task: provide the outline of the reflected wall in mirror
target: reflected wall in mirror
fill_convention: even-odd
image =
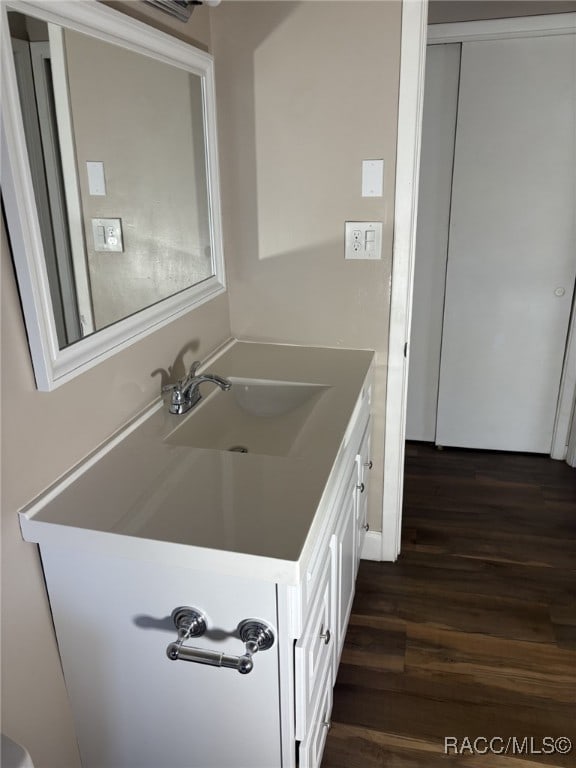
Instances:
[[[3,147],[8,159],[7,184],[1,185],[27,324],[38,387],[47,390],[224,289],[215,135],[212,60],[207,54],[90,0],[81,4],[17,1],[4,3],[3,45],[14,52],[10,62],[3,49]]]

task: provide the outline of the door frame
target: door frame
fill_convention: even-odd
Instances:
[[[395,560],[400,551],[403,491],[407,384],[418,195],[418,185],[425,71],[424,67],[427,44],[560,34],[573,34],[576,30],[576,13],[569,13],[431,25],[427,28],[427,0],[403,0],[401,54],[393,250],[386,405],[384,484],[380,553],[380,560]],[[573,312],[558,409],[553,444],[553,458],[565,458],[568,444],[574,443],[574,433],[569,440],[570,425],[576,394],[576,379],[568,369],[576,357],[576,312]],[[563,455],[554,455],[559,450]]]
[[[409,350],[417,212],[427,30],[428,0],[402,0],[402,20],[395,190],[394,233],[390,306],[385,417],[385,446],[382,527],[378,560],[396,560],[400,550],[403,489],[406,412]]]
[[[75,290],[81,335],[83,337],[93,333],[96,329],[92,304],[90,281],[86,251],[79,177],[80,170],[76,162],[74,130],[70,91],[68,85],[67,61],[64,28],[48,21],[49,47],[51,63],[52,83],[57,134],[65,195],[66,211],[70,241],[71,259],[75,285]]]
[[[44,157],[44,169],[47,182],[53,232],[56,248],[56,257],[64,322],[66,329],[66,343],[81,336],[78,307],[75,300],[76,282],[73,272],[73,261],[71,247],[74,240],[74,234],[68,235],[68,226],[72,231],[72,221],[68,219],[66,201],[75,195],[79,201],[79,192],[76,186],[73,190],[67,187],[59,171],[61,151],[58,140],[56,122],[57,116],[52,107],[56,89],[56,77],[46,69],[45,62],[49,62],[52,68],[52,39],[29,43],[31,56],[41,141]],[[61,28],[57,28],[61,36],[63,32]],[[84,261],[84,250],[82,250],[82,261]]]

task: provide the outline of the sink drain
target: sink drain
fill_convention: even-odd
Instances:
[[[248,449],[246,446],[240,445],[234,445],[229,448],[228,451],[233,452],[244,453],[248,453]]]

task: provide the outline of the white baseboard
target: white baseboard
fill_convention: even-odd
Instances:
[[[365,537],[362,549],[361,558],[367,560],[378,561],[382,561],[382,533],[379,531],[368,531],[365,536]]]
[[[395,548],[385,544],[393,539],[386,537],[383,532],[377,531],[370,531],[366,533],[362,549],[361,559],[384,562],[395,562],[398,555]]]

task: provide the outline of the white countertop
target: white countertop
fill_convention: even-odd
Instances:
[[[173,416],[164,404],[118,442],[100,452],[84,472],[82,466],[75,472],[73,481],[52,489],[21,512],[21,523],[25,540],[58,545],[105,549],[111,554],[150,559],[165,557],[188,566],[206,567],[218,559],[220,569],[234,573],[256,568],[259,576],[292,583],[298,578],[298,562],[345,433],[373,360],[373,352],[240,342],[236,342],[208,365],[207,370],[225,377],[239,377],[322,384],[328,388],[316,406],[307,429],[305,445],[296,456],[274,456],[203,449],[166,443],[165,437],[192,414]],[[211,392],[211,385],[203,385],[203,393]]]

